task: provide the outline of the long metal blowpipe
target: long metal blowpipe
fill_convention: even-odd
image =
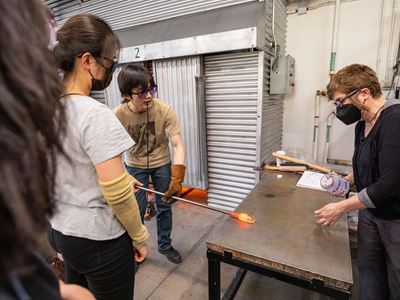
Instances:
[[[182,198],[174,196],[171,197],[175,199],[189,204],[201,207],[215,211],[228,215],[231,217],[244,222],[252,224],[255,223],[255,217],[251,215],[244,213],[229,212],[224,210],[211,207],[210,207],[206,205],[195,202]],[[164,196],[165,196],[165,193],[149,189],[139,186],[135,186],[136,188],[150,192]]]

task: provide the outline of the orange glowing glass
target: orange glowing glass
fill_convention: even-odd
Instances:
[[[252,224],[255,223],[255,217],[251,215],[249,215],[245,213],[241,213],[229,212],[229,215],[232,217],[244,222]]]

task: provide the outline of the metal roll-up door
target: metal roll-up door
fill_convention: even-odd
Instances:
[[[261,138],[261,162],[269,163],[272,159],[272,152],[280,150],[282,146],[283,120],[283,112],[284,108],[283,97],[278,95],[274,97],[267,94],[264,98],[263,104]]]
[[[94,91],[90,92],[90,95],[89,96],[104,104],[106,104],[106,100],[105,91],[103,90],[99,91]]]
[[[258,51],[216,55],[204,57],[205,92],[206,114],[207,145],[208,179],[209,186],[208,193],[208,203],[212,206],[232,211],[245,197],[254,186],[256,179],[254,168],[256,164],[257,148],[256,142],[257,136],[257,109],[259,104],[258,79]]]
[[[163,0],[132,0],[128,1],[122,0],[90,0],[86,1],[68,0],[46,0],[45,3],[53,10],[58,26],[60,26],[70,17],[80,13],[90,13],[104,18],[111,26],[115,30],[129,27],[187,15],[206,11],[243,3],[255,1],[256,0],[199,0],[195,1],[191,0],[171,0],[167,1]]]
[[[272,24],[272,18],[273,2],[271,1],[265,3],[267,21],[265,33],[265,44],[267,51],[264,52],[264,65],[263,69],[264,73],[263,78],[263,98],[262,113],[261,136],[261,149],[260,162],[268,162],[272,160],[272,152],[279,150],[282,146],[283,130],[284,95],[269,95],[270,83],[271,58],[273,57],[274,49],[270,46],[273,41]],[[275,34],[276,42],[280,47],[280,54],[285,53],[286,47],[286,29],[287,25],[286,4],[280,0],[275,0]]]
[[[195,188],[206,189],[206,154],[204,141],[205,137],[204,105],[202,93],[202,85],[200,73],[200,56],[177,59],[154,61],[154,75],[158,88],[158,98],[170,104],[174,109],[177,115],[181,128],[181,136],[183,140],[185,151],[186,172],[184,185]]]
[[[122,67],[120,65],[119,68],[118,66],[113,74],[113,76],[112,81],[105,91],[106,99],[106,104],[112,109],[118,106],[122,102],[122,98],[121,94],[119,90],[117,79],[120,71],[121,71]]]

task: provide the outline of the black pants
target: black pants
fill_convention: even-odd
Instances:
[[[358,236],[358,263],[360,288],[359,295],[360,300],[381,300],[389,299],[391,300],[400,299],[400,220],[385,220],[376,217],[367,210],[365,209],[359,211]]]
[[[48,233],[49,241],[54,250],[62,254],[65,268],[65,278],[67,283],[77,284],[87,288],[93,293],[97,300],[132,300],[134,292],[134,282],[135,270],[134,251],[131,240],[127,233],[115,239],[103,241],[98,241],[64,235],[58,231],[50,228]]]

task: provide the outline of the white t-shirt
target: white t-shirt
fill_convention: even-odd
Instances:
[[[67,120],[67,133],[63,142],[64,148],[71,161],[70,163],[60,155],[57,160],[56,192],[57,198],[55,213],[50,220],[52,227],[65,235],[80,237],[96,240],[108,240],[121,236],[125,230],[114,215],[111,208],[107,203],[102,193],[94,165],[105,161],[119,155],[134,145],[134,142],[119,121],[108,107],[90,97],[75,95],[67,98],[64,102]]]

